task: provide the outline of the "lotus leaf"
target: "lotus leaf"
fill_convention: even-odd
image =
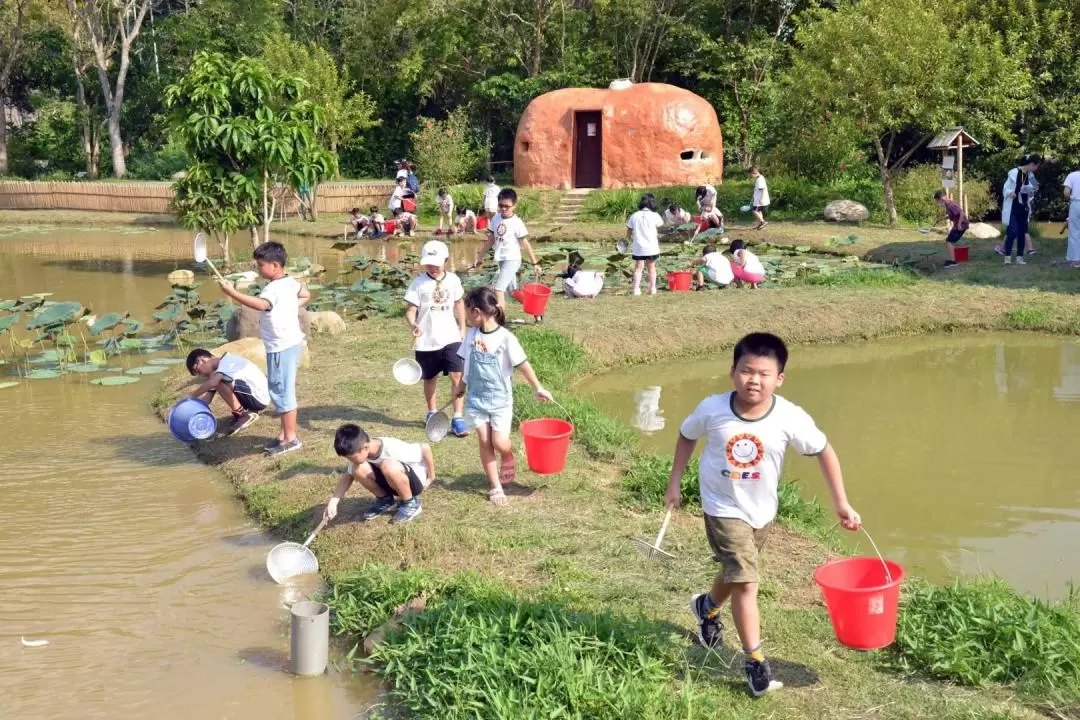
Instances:
[[[139,378],[125,375],[118,375],[116,376],[107,376],[90,380],[91,384],[103,386],[112,386],[129,384],[134,383],[139,381]]]
[[[2,334],[8,330],[20,320],[21,316],[19,313],[16,313],[0,317],[0,334]]]
[[[124,321],[126,314],[110,313],[97,319],[94,323],[90,325],[89,330],[92,335],[98,335],[107,330],[110,330]]]
[[[143,325],[141,322],[129,319],[124,321],[124,326],[123,335],[130,336],[137,335],[143,329]]]
[[[86,358],[87,363],[103,366],[107,364],[107,353],[102,350],[96,350],[89,353]]]
[[[349,288],[350,292],[359,293],[369,293],[383,290],[384,286],[383,283],[364,279],[363,279],[356,282]]]
[[[0,302],[0,311],[9,311],[13,309],[18,305],[19,301],[17,300],[5,300]]]
[[[182,319],[183,310],[181,304],[172,304],[165,309],[154,313],[153,316],[154,320],[163,321],[176,322]]]
[[[90,363],[76,363],[65,366],[65,371],[80,373],[92,373],[101,371],[104,369],[101,365]]]
[[[53,379],[60,378],[62,375],[61,371],[53,368],[36,368],[25,373],[24,377],[35,380],[40,379]]]
[[[181,358],[155,358],[146,360],[148,365],[157,365],[164,366],[185,364],[185,360]]]
[[[0,382],[0,389],[5,389],[18,386],[22,383],[15,381],[6,381],[4,382]]]
[[[54,343],[59,347],[72,347],[78,343],[79,339],[76,337],[67,333],[63,333],[54,338]]]
[[[149,375],[165,372],[169,369],[165,366],[155,365],[147,365],[130,368],[126,372],[127,375]]]
[[[25,327],[29,329],[42,328],[54,325],[67,323],[78,319],[85,311],[81,304],[77,302],[61,302],[48,305],[34,315]]]
[[[123,367],[115,366],[112,366],[104,368],[104,372],[115,373],[123,373],[124,369]]]
[[[331,245],[332,249],[340,251],[346,251],[350,250],[359,243],[355,241],[339,241]]]
[[[143,348],[143,344],[141,340],[133,338],[123,338],[118,343],[119,350],[140,350]]]

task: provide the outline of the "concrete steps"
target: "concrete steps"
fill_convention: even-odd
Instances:
[[[564,194],[560,200],[560,204],[554,212],[552,218],[552,222],[562,225],[575,222],[577,218],[584,206],[585,199],[591,190],[590,188],[580,188],[571,190]]]

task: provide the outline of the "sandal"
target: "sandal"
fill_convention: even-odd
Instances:
[[[513,456],[509,456],[509,460],[504,460],[500,470],[500,482],[503,484],[509,484],[514,482],[516,478],[516,468]]]
[[[497,507],[503,507],[507,505],[507,499],[502,487],[489,490],[488,496],[489,502],[490,502]]]

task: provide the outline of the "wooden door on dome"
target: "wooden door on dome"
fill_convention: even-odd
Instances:
[[[598,111],[577,111],[575,115],[574,176],[574,186],[578,188],[599,188],[602,183],[602,113]]]

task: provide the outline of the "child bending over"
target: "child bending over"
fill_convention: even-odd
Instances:
[[[765,271],[763,265],[754,253],[747,249],[744,240],[734,240],[730,247],[733,255],[732,270],[738,287],[742,287],[744,283],[749,284],[751,289],[757,289],[758,285],[765,280]]]
[[[232,413],[232,420],[224,433],[225,437],[235,435],[258,420],[259,414],[267,408],[270,402],[267,378],[259,368],[242,356],[228,352],[217,358],[206,349],[196,348],[189,353],[186,359],[186,366],[189,374],[205,378],[190,396],[210,404],[215,395],[219,396]]]
[[[462,233],[477,234],[477,217],[475,212],[471,209],[462,206],[457,208],[457,215],[456,228],[457,232]]]
[[[707,246],[701,257],[694,261],[691,268],[697,267],[696,276],[696,290],[704,290],[706,279],[710,282],[721,287],[726,287],[735,279],[731,264],[727,258],[713,246]]]

